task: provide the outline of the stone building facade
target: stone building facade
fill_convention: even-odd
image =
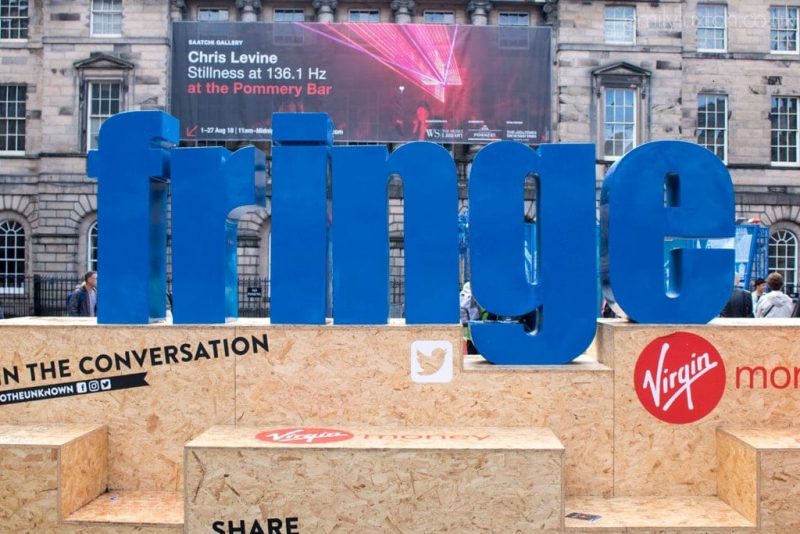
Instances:
[[[800,235],[800,190],[797,179],[800,163],[797,114],[800,95],[800,45],[797,32],[800,1],[768,0],[629,0],[625,1],[577,0],[437,1],[395,0],[384,2],[321,0],[283,1],[255,0],[0,0],[0,111],[0,232],[0,291],[19,291],[15,281],[23,274],[77,274],[94,267],[97,211],[95,182],[87,178],[85,157],[103,120],[117,111],[147,109],[170,110],[170,22],[180,20],[365,22],[550,25],[553,29],[552,133],[554,142],[595,142],[598,191],[604,172],[627,149],[650,140],[677,139],[704,144],[724,160],[735,182],[738,219],[758,220],[771,228],[771,266],[782,270],[791,286],[798,284],[798,239]],[[242,221],[239,232],[240,274],[268,277],[269,206]],[[402,203],[397,194],[390,195],[393,274],[402,273]],[[477,148],[458,144],[453,149],[464,197],[469,163]]]

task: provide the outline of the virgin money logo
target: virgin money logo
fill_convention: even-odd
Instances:
[[[261,432],[256,435],[256,439],[267,442],[275,443],[304,445],[329,443],[348,440],[353,438],[353,434],[346,431],[333,429],[319,428],[296,427],[294,428],[287,428],[266,430]]]
[[[646,346],[640,355],[634,371],[634,385],[638,398],[647,411],[660,420],[675,424],[684,424],[698,421],[710,413],[717,405],[723,396],[725,388],[725,368],[721,356],[712,344],[700,336],[683,332],[678,332],[669,336],[658,338]]]

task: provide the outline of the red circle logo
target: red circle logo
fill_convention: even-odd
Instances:
[[[342,430],[321,428],[305,427],[293,427],[291,428],[271,429],[260,432],[256,435],[256,439],[263,441],[274,443],[304,445],[329,443],[348,440],[353,438],[353,434]]]
[[[724,394],[726,377],[724,363],[719,353],[709,341],[697,335],[684,332],[677,333],[656,339],[646,346],[639,357],[634,370],[634,387],[640,401],[647,411],[660,420],[674,424],[684,424],[698,421],[710,413],[717,405]]]

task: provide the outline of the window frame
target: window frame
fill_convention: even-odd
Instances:
[[[604,44],[624,46],[631,46],[636,45],[637,21],[638,20],[636,7],[628,5],[612,5],[604,7],[604,29],[603,40]],[[630,41],[614,40],[608,40],[609,30],[608,26],[610,22],[616,22],[619,21],[631,25],[631,37]],[[621,9],[630,9],[633,15],[632,19],[622,18],[609,17],[609,12],[613,10],[618,10]]]
[[[0,101],[0,107],[7,109],[12,108],[17,108],[21,103],[22,109],[22,114],[11,117],[2,117],[0,120],[6,122],[6,132],[8,132],[10,123],[14,122],[17,131],[21,122],[22,128],[21,136],[18,131],[13,134],[16,139],[21,137],[22,141],[22,149],[17,149],[13,150],[5,149],[0,145],[0,155],[5,156],[24,156],[26,152],[27,122],[27,84],[0,84],[0,87],[10,89],[15,87],[17,91],[16,100],[10,100]],[[4,134],[0,139],[10,139],[12,134]],[[21,100],[19,95],[20,89],[24,94]]]
[[[697,24],[695,34],[697,51],[707,53],[722,53],[727,52],[727,45],[728,33],[727,28],[728,10],[726,4],[708,3],[700,3],[697,5],[696,20]],[[699,12],[703,8],[715,8],[723,10],[722,17],[722,27],[710,26],[705,26],[701,25],[701,20]],[[699,32],[702,30],[713,31],[722,31],[722,48],[709,48],[700,46]],[[716,14],[711,17],[716,20]]]
[[[88,229],[86,232],[86,272],[91,271],[98,272],[98,221],[96,220],[90,224]]]
[[[276,23],[286,23],[301,22],[305,22],[305,10],[298,8],[274,8],[272,12],[272,21]],[[275,15],[299,15],[301,16],[300,20],[276,20],[279,18]]]
[[[601,135],[600,143],[603,159],[609,161],[617,161],[631,150],[635,149],[639,145],[640,125],[639,92],[638,87],[625,87],[613,85],[604,85],[601,91],[601,115],[600,119]],[[607,96],[610,91],[624,91],[632,93],[632,103],[631,107],[633,115],[633,133],[631,137],[631,145],[630,149],[619,154],[608,154],[606,150],[606,128],[608,124],[617,125],[622,125],[624,131],[625,125],[630,124],[624,121],[609,123],[606,113],[607,105]],[[622,139],[624,144],[625,138]]]
[[[27,250],[29,241],[27,238],[27,231],[26,226],[13,217],[0,216],[0,249],[0,265],[4,265],[4,262],[21,263],[22,267],[21,275],[17,270],[11,274],[4,268],[0,272],[0,294],[23,294],[25,291],[25,286],[28,264],[28,257]],[[7,259],[7,236],[9,232],[6,232],[3,225],[16,225],[22,238],[22,246],[16,245],[12,248],[16,250],[22,250],[22,259]],[[21,285],[12,287],[6,287],[6,277],[22,278]]]
[[[770,116],[770,165],[776,167],[797,167],[800,163],[800,128],[799,117],[800,97],[794,96],[775,95],[771,97]],[[775,100],[794,101],[794,128],[775,128]],[[776,148],[779,152],[782,146],[774,144],[774,140],[776,132],[780,135],[781,132],[789,132],[794,139],[794,145],[786,144],[785,148],[790,149],[793,145],[795,157],[793,161],[776,161],[774,158]],[[791,121],[792,113],[786,114]],[[780,121],[780,113],[777,120]]]
[[[358,8],[354,9],[348,9],[348,23],[380,23],[380,10],[376,9],[369,9]],[[353,20],[353,14],[361,15],[365,15],[368,17],[375,16],[376,20]]]
[[[90,9],[90,35],[93,37],[122,37],[123,7],[122,0],[91,0]],[[119,24],[119,33],[102,33],[97,31],[95,25],[96,19],[100,14],[110,17],[112,30],[114,25],[114,21],[118,16]],[[118,10],[112,9],[104,9],[96,8],[95,5],[97,1],[116,3],[118,2]]]
[[[196,20],[199,22],[228,22],[231,20],[230,13],[230,9],[223,7],[207,6],[197,7],[197,13]],[[204,19],[200,18],[202,13],[213,13],[225,13],[226,15],[224,19],[210,18]]]
[[[30,2],[25,0],[24,11],[28,14],[20,16],[19,12],[22,11],[20,4],[22,0],[18,0],[15,7],[11,5],[11,0],[0,0],[0,11],[4,7],[3,4],[6,4],[10,15],[0,16],[0,21],[9,21],[9,26],[8,30],[9,34],[16,32],[20,36],[14,37],[2,37],[2,33],[0,33],[0,42],[23,42],[29,40],[30,22]],[[17,15],[11,15],[12,8],[17,11]],[[15,28],[13,22],[18,21],[18,24]],[[2,22],[0,22],[0,27],[2,26]]]
[[[777,6],[774,5],[769,7],[770,34],[769,45],[770,54],[785,55],[796,55],[800,54],[800,26],[797,19],[800,17],[800,7],[787,5]],[[794,49],[788,50],[773,49],[773,43],[779,43],[780,40],[773,39],[773,32],[790,32],[792,28],[777,28],[772,25],[774,20],[773,13],[774,10],[784,10],[787,14],[792,10],[794,13]],[[787,20],[790,20],[787,16]]]
[[[124,110],[124,101],[123,97],[124,89],[124,83],[122,79],[116,78],[90,78],[85,81],[85,108],[84,113],[85,129],[83,142],[85,151],[91,150],[98,147],[92,145],[92,134],[93,136],[92,121],[93,117],[102,119],[97,129],[98,136],[100,128],[105,121],[112,116],[119,113]],[[92,114],[92,109],[93,87],[101,85],[116,85],[118,88],[118,96],[117,100],[118,112],[105,115],[99,114],[96,116]]]
[[[727,164],[728,160],[728,116],[729,112],[728,101],[728,95],[721,93],[700,93],[697,97],[696,143],[701,146],[707,149],[719,157],[723,163]],[[700,102],[702,98],[721,98],[724,103],[724,108],[722,116],[724,117],[724,126],[721,128],[716,125],[716,117],[720,111],[713,111],[715,126],[709,126],[707,121],[705,126],[701,126],[701,109]],[[701,143],[699,138],[701,130],[708,132],[723,131],[722,158],[716,151],[711,149],[708,144]],[[716,147],[719,146],[715,143],[710,146]],[[709,115],[707,110],[702,113]],[[705,137],[708,138],[708,133]]]
[[[530,27],[530,13],[522,11],[502,11],[498,13],[498,26],[511,27]],[[525,24],[518,24],[514,23],[510,24],[502,22],[504,17],[512,16],[518,18],[525,18]]]
[[[778,271],[784,278],[784,290],[788,285],[796,290],[798,283],[798,261],[800,261],[800,240],[796,232],[791,229],[779,224],[777,228],[770,232],[768,247],[768,254],[769,272]],[[792,259],[794,266],[790,269],[787,265],[787,259],[790,258],[789,254],[784,254],[779,256],[773,254],[774,247],[779,247],[788,249],[794,247],[794,255]],[[793,243],[785,241],[781,242],[774,242],[775,236],[780,234],[788,234],[793,239]],[[780,258],[784,260],[783,265],[775,260]],[[792,273],[791,279],[787,275],[788,271]]]
[[[455,12],[451,10],[424,10],[423,15],[423,23],[428,24],[440,24],[451,25],[455,24]],[[428,19],[429,16],[434,16],[437,15],[442,15],[443,18],[447,18],[448,14],[453,20],[449,22],[445,21],[441,22],[429,20]]]

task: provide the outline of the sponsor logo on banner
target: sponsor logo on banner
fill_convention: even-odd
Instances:
[[[411,377],[414,383],[448,383],[452,381],[453,373],[453,350],[452,343],[448,341],[414,341],[411,346],[410,355]]]
[[[684,332],[677,333],[656,339],[646,346],[639,357],[634,370],[634,385],[637,396],[645,409],[657,418],[667,423],[678,424],[692,423],[705,417],[716,407],[724,394],[726,377],[724,363],[719,353],[709,341],[697,335]]]
[[[271,429],[260,432],[256,435],[256,439],[267,442],[274,443],[304,445],[329,443],[348,440],[353,438],[353,434],[348,431],[333,429],[306,427],[294,427],[292,428]]]

